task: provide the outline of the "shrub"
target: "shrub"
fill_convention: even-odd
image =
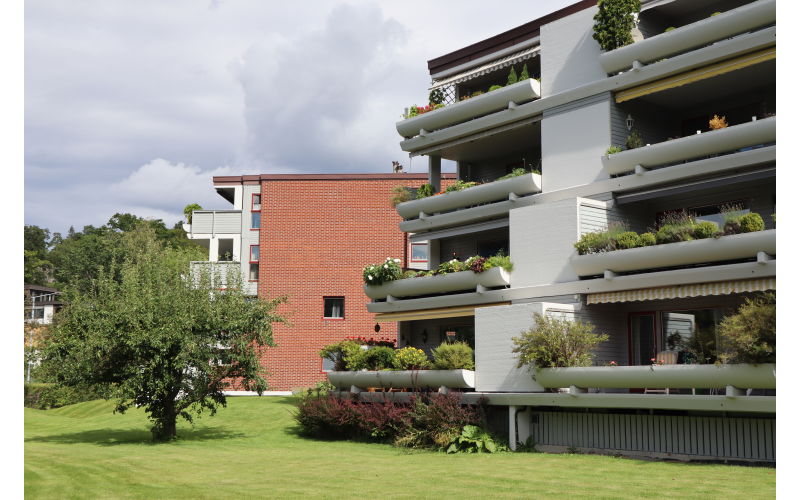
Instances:
[[[363,270],[363,278],[365,283],[369,285],[378,285],[399,279],[401,279],[403,274],[401,267],[399,266],[400,260],[387,257],[386,261],[382,264],[368,265]]]
[[[664,30],[664,33],[672,31],[676,29],[676,27],[672,26],[668,27]]]
[[[622,148],[618,146],[612,145],[606,151],[606,155],[610,155],[622,152]]]
[[[527,66],[527,64],[524,64],[521,72],[519,76],[518,81],[523,81],[529,79],[530,77]]]
[[[412,195],[410,190],[404,186],[395,186],[391,191],[390,202],[393,207],[395,207],[400,203],[408,201],[412,199]]]
[[[472,348],[465,342],[455,342],[453,343],[443,343],[432,351],[434,361],[433,362],[434,368],[440,370],[453,370],[457,369],[474,370],[474,353]]]
[[[485,421],[486,400],[482,399],[475,405],[460,405],[460,393],[454,392],[447,394],[436,394],[412,399],[410,415],[410,424],[395,441],[395,445],[417,448],[422,447],[426,448],[445,449],[459,436],[466,425],[482,425]]]
[[[512,352],[518,355],[518,367],[529,366],[538,368],[553,367],[571,367],[590,366],[592,361],[592,349],[602,342],[608,340],[608,335],[594,333],[594,326],[590,323],[550,317],[536,313],[534,317],[535,325],[519,337],[512,338],[514,345]]]
[[[720,340],[720,350],[719,357],[722,362],[757,363],[776,363],[776,298],[774,293],[767,293],[760,297],[746,299],[745,303],[738,309],[737,313],[723,318],[717,329]]]
[[[318,397],[310,395],[300,399],[295,417],[302,435],[325,439],[367,439],[379,441],[390,441],[403,432],[410,422],[411,406],[388,401],[372,403],[365,403],[329,395]]]
[[[482,95],[483,93],[482,91],[478,90],[479,91],[475,91],[469,96],[472,97],[476,97]]]
[[[465,266],[470,270],[476,273],[480,273],[485,270],[485,266],[487,259],[480,256],[473,256],[468,259],[464,262]]]
[[[416,199],[420,199],[428,197],[434,195],[434,189],[431,184],[425,183],[420,186],[417,190],[416,195]]]
[[[498,178],[498,179],[495,180],[503,180],[520,176],[527,174],[529,172],[523,168],[515,168],[510,173]]]
[[[501,85],[491,85],[493,86],[489,87],[488,92],[493,92],[491,91],[497,90],[503,88],[503,86]]]
[[[394,366],[395,354],[396,351],[393,348],[385,346],[376,346],[362,352],[362,362],[364,367],[368,370],[377,371],[390,369]]]
[[[454,183],[450,184],[444,191],[448,193],[451,192],[460,191],[478,185],[478,183],[474,182],[466,182],[459,179]]]
[[[453,440],[446,450],[447,454],[460,452],[469,453],[493,453],[501,450],[505,447],[496,443],[492,435],[482,427],[474,425],[467,425],[463,427],[461,434]]]
[[[635,26],[633,14],[640,12],[640,0],[598,0],[598,11],[594,17],[595,22],[593,37],[604,51],[609,51],[633,43],[631,31]]]
[[[442,104],[444,103],[445,96],[443,91],[440,89],[432,89],[429,94],[429,102],[431,105]]]
[[[615,247],[618,249],[626,249],[635,248],[640,246],[640,239],[638,234],[629,230],[618,235],[614,238],[615,242]]]
[[[402,279],[404,279],[413,278],[418,276],[418,271],[412,270],[405,270],[402,275]]]
[[[513,66],[512,66],[509,73],[507,80],[507,85],[511,85],[516,83],[518,82],[518,78],[515,70]]]
[[[742,215],[739,220],[739,223],[742,233],[761,231],[765,229],[765,224],[761,216],[757,213],[752,212]]]
[[[650,246],[655,245],[657,241],[655,234],[650,232],[646,232],[639,235],[639,246]]]
[[[661,226],[656,233],[656,239],[659,244],[687,241],[693,239],[694,225],[694,219],[685,212],[681,211],[680,212],[672,213],[661,219]]]
[[[501,253],[496,254],[487,258],[484,264],[484,271],[495,267],[500,267],[509,272],[513,271],[513,264],[510,259],[510,257]]]
[[[715,12],[714,12],[708,17],[713,17],[721,14],[721,12],[717,11]]]
[[[693,229],[693,237],[696,239],[704,239],[711,238],[716,236],[720,233],[719,228],[717,224],[711,221],[703,221],[696,224]]]
[[[645,144],[640,135],[638,131],[634,129],[628,136],[626,140],[626,148],[630,150],[638,148],[643,147]]]
[[[82,402],[105,398],[107,395],[105,390],[98,386],[80,386],[70,387],[49,383],[26,383],[24,386],[24,406],[41,410],[61,407]]]
[[[438,267],[436,274],[440,275],[458,272],[466,270],[466,266],[461,262],[456,259],[452,259],[452,260],[441,263]]]
[[[423,350],[413,347],[406,347],[396,351],[395,354],[393,364],[394,368],[401,370],[419,370],[429,368],[431,364],[427,356]]]
[[[352,340],[344,340],[324,347],[318,352],[321,358],[331,360],[334,364],[334,371],[340,371],[360,369],[356,366],[361,362],[360,358],[362,350],[360,343]],[[356,368],[349,367],[354,365]]]
[[[579,240],[574,245],[580,255],[603,252],[612,251],[616,249],[616,238],[627,231],[627,226],[622,223],[614,222],[609,225],[608,230],[583,234]]]
[[[715,114],[709,121],[709,130],[717,130],[727,128],[728,124],[725,116],[720,117]]]

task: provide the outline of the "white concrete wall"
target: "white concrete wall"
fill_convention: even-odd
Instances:
[[[511,277],[511,287],[513,288],[577,280],[578,278],[569,264],[569,258],[574,251],[574,244],[579,236],[579,198],[572,198],[555,202],[529,206],[510,211],[510,254],[514,267]]]
[[[542,162],[542,192],[547,192],[590,183],[609,178],[602,166],[601,159],[610,145],[611,137],[611,97],[606,98],[594,103],[553,114],[545,113],[541,124]]]
[[[599,44],[592,38],[594,21],[593,17],[597,11],[597,7],[592,7],[555,21],[541,27],[541,86],[542,96],[546,97],[594,81],[606,78],[606,74],[600,64],[599,58],[601,51]]]
[[[257,282],[249,282],[249,271],[250,245],[258,245],[260,231],[251,230],[252,199],[252,195],[261,192],[261,184],[254,185],[243,185],[241,190],[242,194],[240,198],[242,206],[241,231],[241,237],[239,251],[242,273],[243,284],[248,293],[255,295],[257,294]]]

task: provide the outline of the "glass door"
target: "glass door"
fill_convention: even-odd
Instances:
[[[652,359],[656,357],[656,343],[655,312],[649,312],[645,313],[629,313],[629,361],[630,365],[648,365],[652,364]]]

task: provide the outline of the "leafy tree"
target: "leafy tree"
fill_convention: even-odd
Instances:
[[[25,283],[31,284],[46,285],[51,278],[53,265],[48,259],[48,240],[50,236],[49,230],[33,225],[26,225],[24,228],[24,277]]]
[[[183,211],[184,215],[186,219],[187,223],[191,224],[192,218],[192,212],[196,210],[202,210],[202,208],[199,204],[195,203],[191,203],[191,204],[186,205]]]
[[[759,363],[776,363],[776,297],[774,293],[768,293],[756,298],[748,298],[735,314],[725,317],[719,325],[718,329],[721,351],[719,357],[722,362]]]
[[[631,31],[635,27],[634,14],[639,12],[641,7],[640,0],[598,0],[598,11],[594,17],[595,23],[593,37],[604,51],[609,51],[633,43]]]
[[[227,276],[228,290],[212,286],[212,277],[205,273],[187,274],[190,256],[186,250],[172,248],[158,240],[152,227],[141,223],[134,230],[123,235],[120,242],[124,259],[109,272],[101,271],[87,291],[70,290],[68,303],[55,325],[52,337],[45,347],[43,364],[59,383],[66,386],[97,385],[107,387],[109,397],[117,399],[116,411],[123,412],[133,406],[144,408],[153,423],[152,432],[154,440],[170,440],[176,438],[176,422],[179,415],[191,422],[194,416],[208,410],[213,416],[218,406],[227,404],[223,391],[230,379],[239,379],[246,390],[261,392],[267,388],[257,354],[258,347],[272,345],[272,323],[285,321],[274,310],[283,300],[252,300],[243,293],[238,273]]]

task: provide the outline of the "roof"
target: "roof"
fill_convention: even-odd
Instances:
[[[388,173],[366,174],[354,173],[352,174],[267,174],[235,176],[217,176],[213,177],[213,184],[230,184],[253,183],[261,181],[329,181],[384,180],[428,180],[428,173]],[[442,179],[454,179],[456,176],[452,173],[442,173]]]
[[[597,0],[582,0],[564,8],[504,32],[428,61],[428,72],[432,75],[479,58],[539,36],[541,26],[596,5]]]
[[[61,293],[60,291],[54,288],[47,287],[39,285],[24,284],[24,290],[28,290],[45,292],[50,293]]]

